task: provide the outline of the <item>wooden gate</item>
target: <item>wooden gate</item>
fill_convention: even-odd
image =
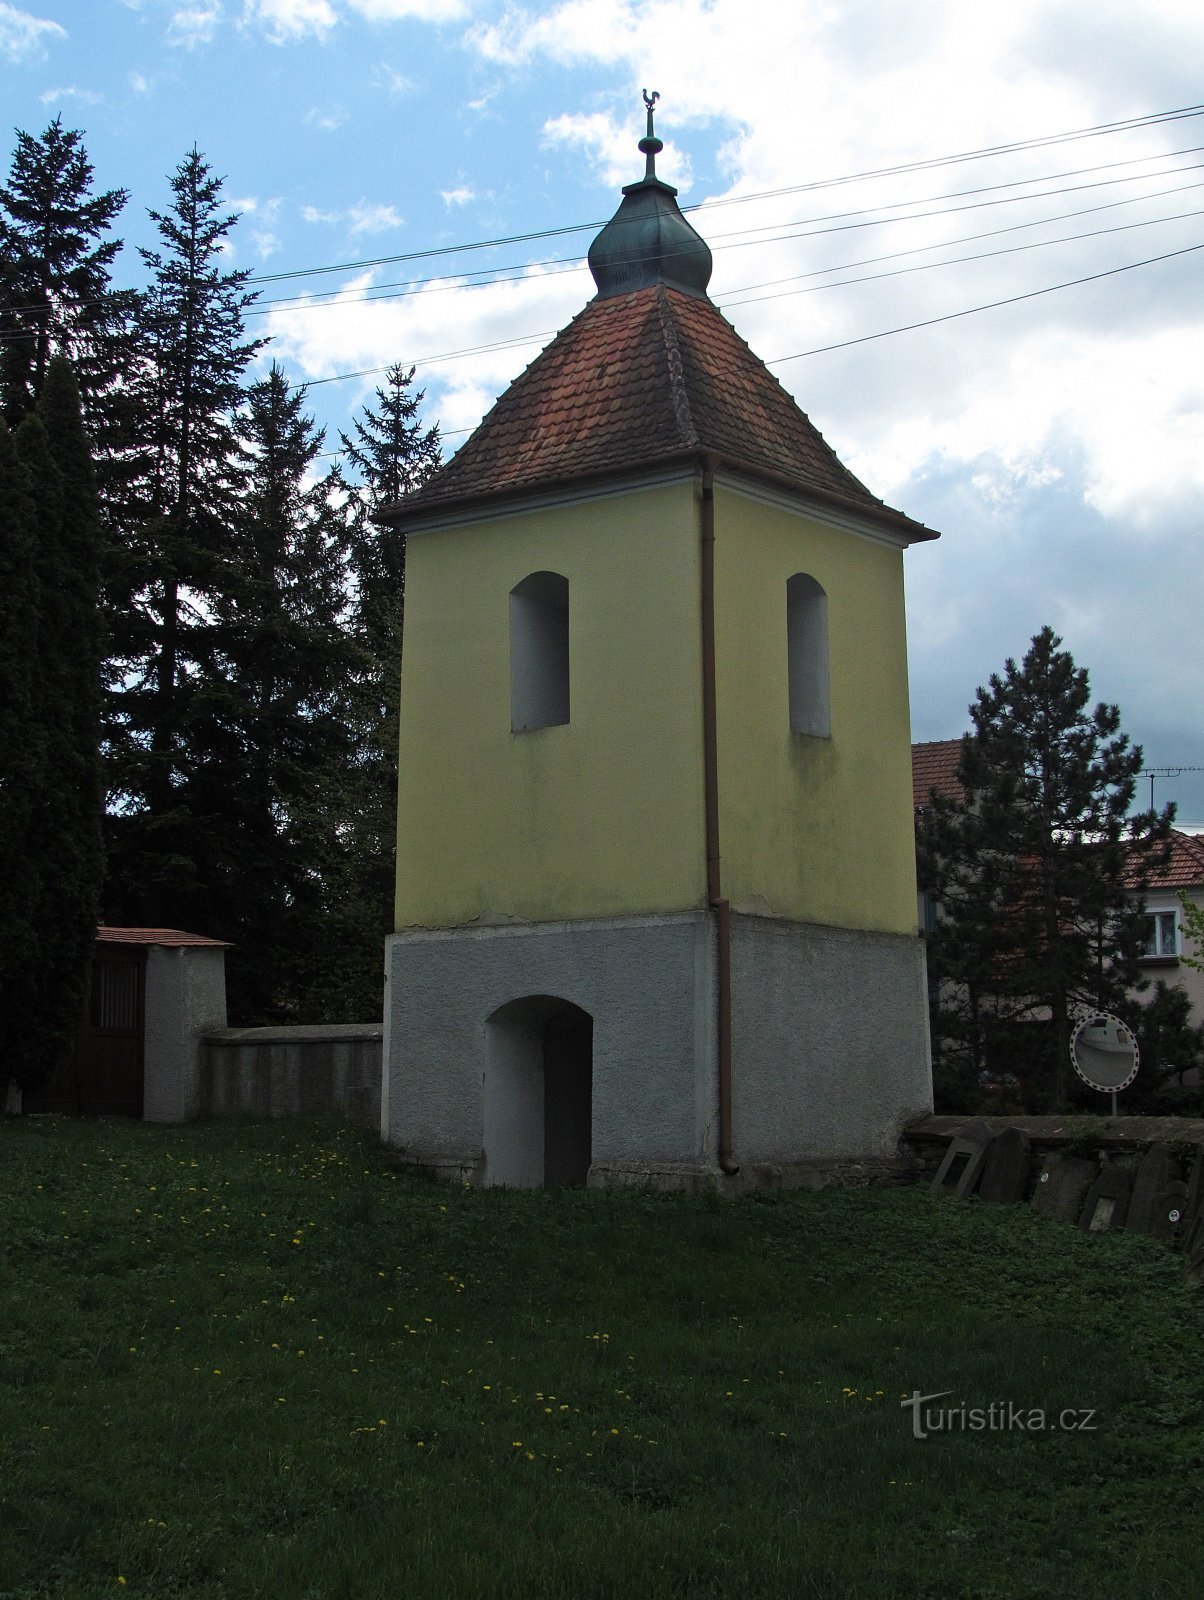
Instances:
[[[82,1116],[119,1115],[142,1118],[146,947],[99,944],[95,950],[75,1048],[41,1089],[25,1091],[24,1106],[28,1112],[56,1112]]]

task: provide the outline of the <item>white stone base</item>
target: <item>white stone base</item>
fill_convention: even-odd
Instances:
[[[715,933],[707,911],[679,915],[402,933],[387,941],[381,1134],[406,1165],[461,1182],[538,1183],[544,1131],[533,1126],[524,1145],[517,1124],[537,1112],[502,1105],[498,1060],[519,1084],[523,1041],[504,1038],[499,1056],[497,1011],[537,996],[577,1006],[593,1018],[590,1185],[736,1189],[817,1184],[848,1162],[885,1168],[897,1160],[901,1126],[932,1107],[923,947],[919,939],[732,916],[733,1153],[742,1170],[736,1183],[720,1174],[716,1161],[717,1109]],[[528,1036],[538,1074],[537,1032]]]

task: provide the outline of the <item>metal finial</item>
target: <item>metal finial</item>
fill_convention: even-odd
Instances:
[[[646,154],[646,178],[655,178],[655,157],[663,148],[663,142],[655,136],[653,122],[655,102],[661,97],[658,91],[648,92],[645,88],[642,92],[644,103],[647,109],[647,130],[645,138],[640,141],[638,148]]]

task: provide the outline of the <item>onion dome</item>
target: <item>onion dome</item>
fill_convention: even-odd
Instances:
[[[595,239],[588,252],[588,262],[601,299],[662,283],[704,298],[712,271],[712,254],[704,241],[683,216],[676,201],[677,189],[656,177],[654,160],[664,143],[654,135],[653,110],[659,93],[642,95],[647,109],[647,133],[637,147],[647,156],[644,179],[623,188],[623,199],[617,211]]]

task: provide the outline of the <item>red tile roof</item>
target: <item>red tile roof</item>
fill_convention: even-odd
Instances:
[[[662,283],[590,302],[507,389],[471,437],[427,485],[384,514],[390,519],[443,510],[459,503],[538,492],[565,484],[714,456],[717,465],[791,487],[918,541],[938,535],[880,501],[845,467],[792,398],[707,298],[686,293]]]
[[[1204,838],[1188,835],[1172,829],[1170,839],[1171,853],[1168,865],[1151,873],[1147,883],[1148,889],[1188,889],[1204,885]]]
[[[118,928],[101,925],[97,931],[97,942],[101,943],[141,945],[167,947],[197,947],[230,948],[229,943],[173,929]]]
[[[917,810],[928,804],[933,790],[956,801],[964,799],[964,792],[957,775],[962,739],[956,739],[912,744],[913,804]]]

